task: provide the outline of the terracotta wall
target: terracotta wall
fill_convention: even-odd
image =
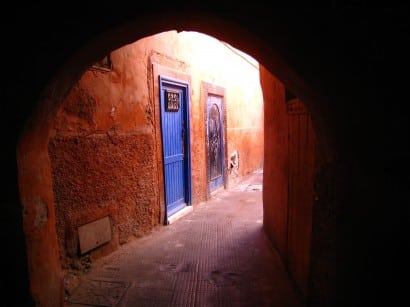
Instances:
[[[197,205],[208,197],[206,183],[205,126],[203,88],[203,81],[225,89],[225,105],[227,110],[226,149],[227,155],[236,149],[239,153],[240,161],[238,172],[227,175],[238,178],[263,166],[263,100],[259,80],[258,63],[247,56],[208,36],[196,33],[171,31],[145,38],[111,52],[112,70],[107,71],[91,68],[87,70],[65,100],[57,114],[50,136],[48,149],[52,171],[52,182],[55,201],[57,234],[64,268],[72,265],[81,269],[84,265],[78,254],[78,227],[106,216],[110,217],[113,238],[110,242],[91,252],[91,257],[98,257],[108,253],[134,237],[143,235],[162,223],[161,214],[162,201],[160,195],[162,188],[157,178],[162,166],[157,165],[157,149],[161,141],[156,137],[159,128],[158,114],[155,114],[154,84],[158,80],[153,76],[152,65],[157,64],[190,76],[192,183],[193,205]],[[227,182],[235,182],[226,178]]]
[[[264,132],[265,144],[265,155],[264,176],[263,180],[264,186],[264,191],[270,191],[263,193],[264,209],[264,226],[266,233],[277,249],[283,260],[286,259],[287,241],[287,229],[288,189],[289,157],[288,159],[288,125],[286,105],[285,88],[282,83],[261,66],[260,72],[265,102],[265,114],[270,114],[270,116],[265,118],[265,128]]]
[[[310,115],[305,105],[297,98],[287,101],[284,85],[262,67],[260,71],[265,103],[265,114],[271,115],[265,119],[265,144],[270,146],[265,146],[264,189],[263,197],[264,203],[264,227],[268,236],[279,253],[282,260],[302,297],[307,298],[310,285],[310,270],[312,235],[312,212],[315,200],[315,188],[314,183],[317,172],[317,141]],[[322,276],[323,272],[315,272],[318,276]]]

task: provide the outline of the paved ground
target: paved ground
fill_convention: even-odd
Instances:
[[[146,237],[133,241],[107,257],[94,263],[92,268],[82,279],[80,285],[68,299],[66,307],[93,306],[116,306],[120,307],[153,306],[200,306],[262,306],[295,307],[303,306],[293,288],[275,250],[272,249],[262,229],[263,214],[262,209],[262,181],[263,173],[259,171],[252,174],[229,190],[220,190],[207,202],[199,205],[192,211],[172,224],[159,228]]]

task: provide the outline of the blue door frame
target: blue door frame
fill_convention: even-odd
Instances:
[[[190,154],[189,93],[189,85],[181,81],[162,76],[159,76],[161,123],[162,145],[163,163],[166,221],[168,224],[168,218],[188,205],[191,205],[191,171]]]

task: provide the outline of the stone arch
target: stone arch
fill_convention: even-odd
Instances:
[[[23,222],[26,241],[31,290],[34,299],[40,306],[59,306],[63,300],[64,290],[56,235],[54,203],[52,187],[50,163],[47,150],[51,124],[60,104],[86,68],[110,51],[149,35],[170,30],[187,30],[200,32],[228,42],[235,47],[249,54],[258,60],[269,72],[273,74],[306,103],[312,115],[317,131],[331,132],[327,127],[321,112],[324,101],[291,69],[270,44],[239,25],[216,16],[202,13],[179,11],[171,15],[155,14],[145,16],[103,33],[95,37],[68,59],[47,85],[43,92],[37,108],[28,121],[18,143],[17,154],[20,196],[23,207]],[[331,159],[334,145],[330,143],[331,135],[320,134],[319,138],[325,146],[325,157]]]

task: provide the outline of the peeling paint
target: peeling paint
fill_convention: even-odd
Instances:
[[[34,226],[37,227],[41,226],[48,221],[48,207],[46,203],[41,199],[37,199],[35,202],[35,209],[36,213],[34,221]]]

